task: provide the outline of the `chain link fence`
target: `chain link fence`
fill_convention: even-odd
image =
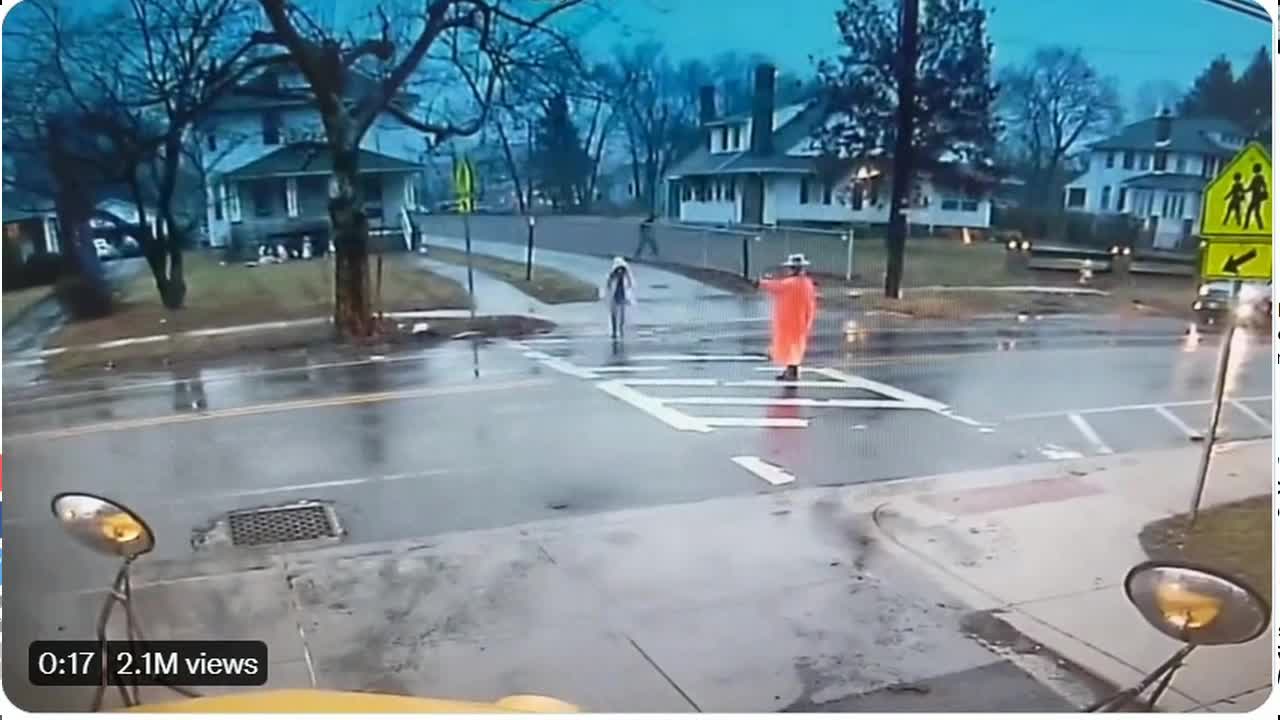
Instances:
[[[854,277],[856,236],[853,231],[767,226],[711,226],[658,221],[653,224],[653,240],[657,247],[656,255],[651,245],[642,247],[642,219],[587,216],[535,216],[533,226],[535,249],[653,260],[702,269],[720,271],[751,279],[777,268],[790,254],[803,253],[811,263],[810,271],[847,279]],[[470,220],[473,239],[484,242],[503,242],[522,245],[528,243],[529,218],[509,215],[473,215]],[[432,215],[415,216],[421,234],[463,237],[463,219],[458,215]]]

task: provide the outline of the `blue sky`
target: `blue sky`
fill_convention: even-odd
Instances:
[[[1272,44],[1268,25],[1199,0],[985,0],[992,12],[990,28],[998,65],[1021,62],[1040,44],[1078,45],[1104,74],[1115,76],[1126,99],[1144,82],[1166,80],[1185,86],[1218,54],[1226,54],[1240,70],[1258,47]],[[616,42],[640,39],[659,39],[676,59],[707,57],[721,50],[762,51],[770,53],[782,67],[799,71],[809,68],[809,54],[833,54],[838,44],[833,15],[841,0],[616,0],[610,4],[617,21],[601,24],[583,38],[590,49],[606,53]]]

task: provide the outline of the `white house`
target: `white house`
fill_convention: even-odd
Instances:
[[[208,180],[206,203],[210,245],[217,247],[231,245],[250,246],[285,235],[327,235],[328,186],[333,160],[323,146],[321,119],[309,98],[307,87],[297,70],[266,71],[235,90],[214,107],[200,129],[201,167]],[[366,211],[372,228],[399,229],[403,207],[418,209],[424,143],[421,134],[384,113],[375,122],[362,141],[359,163]],[[371,80],[352,72],[345,83],[353,97],[369,90]]]
[[[755,107],[751,112],[702,122],[706,135],[705,144],[680,161],[667,173],[669,214],[683,222],[729,224],[887,224],[889,217],[892,160],[883,154],[824,167],[817,143],[817,132],[829,116],[816,101],[773,108],[773,68],[763,65],[756,70]],[[994,178],[982,171],[955,163],[920,172],[908,216],[912,224],[939,227],[986,228],[990,226]],[[713,108],[703,107],[703,118],[713,115]]]
[[[1155,248],[1172,249],[1191,241],[1201,208],[1203,188],[1244,145],[1246,138],[1244,131],[1225,119],[1208,117],[1176,118],[1167,113],[1129,125],[1115,135],[1090,146],[1088,169],[1065,187],[1063,199],[1066,209],[1099,214],[1126,214],[1140,219]]]

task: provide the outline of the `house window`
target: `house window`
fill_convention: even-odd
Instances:
[[[280,133],[281,119],[278,111],[268,110],[262,114],[262,136],[264,145],[276,145],[280,144],[281,138]]]
[[[383,199],[381,179],[379,175],[366,175],[363,179],[364,209],[367,218],[374,218],[381,219],[383,214]]]
[[[1154,153],[1154,171],[1159,172],[1163,172],[1167,170],[1168,162],[1168,153],[1164,151]]]
[[[211,130],[206,137],[206,143],[208,151],[213,152],[217,151],[217,137],[215,132]]]
[[[242,218],[240,191],[238,183],[233,183],[229,186],[225,185],[221,185],[221,191],[226,201],[227,218],[234,223],[240,222]]]
[[[1150,170],[1151,166],[1152,157],[1150,153],[1141,153],[1139,158],[1140,162],[1140,169],[1144,171]]]
[[[727,183],[725,199],[729,201],[736,201],[736,178],[730,177]]]
[[[961,201],[961,209],[966,212],[977,212],[979,208],[980,202],[978,198],[972,197],[967,197]]]
[[[272,199],[275,183],[271,180],[263,179],[251,182],[251,195],[254,206],[254,216],[259,218],[270,217],[273,213],[273,203]]]
[[[1120,188],[1117,201],[1116,208],[1117,212],[1126,212],[1127,188]]]
[[[288,217],[297,217],[299,214],[298,177],[287,177],[284,182],[285,198],[285,206]]]
[[[1108,211],[1110,203],[1112,187],[1110,186],[1104,186],[1102,190],[1100,204],[1100,209],[1103,211]]]
[[[1177,173],[1185,173],[1187,169],[1187,155],[1180,154],[1176,156],[1175,166]]]
[[[1110,169],[1115,167],[1115,152],[1112,151],[1107,153],[1106,160],[1106,168]]]
[[[741,145],[741,127],[736,125],[732,129],[732,146],[736,151]]]
[[[831,205],[832,203],[833,190],[832,183],[828,182],[823,184],[823,192],[822,201],[824,205]]]
[[[1181,218],[1185,217],[1186,201],[1186,197],[1185,193],[1180,193],[1176,195],[1177,201],[1177,205],[1175,213],[1175,218]]]
[[[721,140],[721,150],[729,150],[729,127],[722,127],[720,132]]]
[[[1135,163],[1135,154],[1131,151],[1125,151],[1123,154],[1122,165],[1124,170],[1132,170]]]
[[[799,204],[804,205],[809,203],[809,182],[808,178],[801,178],[799,190]]]
[[[1069,188],[1067,194],[1067,206],[1070,208],[1083,208],[1086,200],[1086,188]]]
[[[852,210],[856,211],[860,211],[863,209],[864,197],[864,188],[860,185],[852,188],[850,195],[850,202]]]
[[[960,201],[958,198],[950,196],[943,196],[940,205],[941,210],[946,211],[955,211],[960,209]]]

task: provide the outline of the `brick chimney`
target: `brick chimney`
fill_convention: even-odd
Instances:
[[[1171,113],[1166,107],[1156,119],[1156,144],[1166,143],[1171,140],[1173,118]]]
[[[760,64],[754,71],[754,88],[752,108],[752,128],[750,142],[750,149],[753,154],[766,155],[773,152],[773,123],[776,68],[769,64]]]
[[[704,125],[715,120],[716,116],[715,95],[715,88],[711,85],[705,85],[700,87],[699,96],[699,122]]]

